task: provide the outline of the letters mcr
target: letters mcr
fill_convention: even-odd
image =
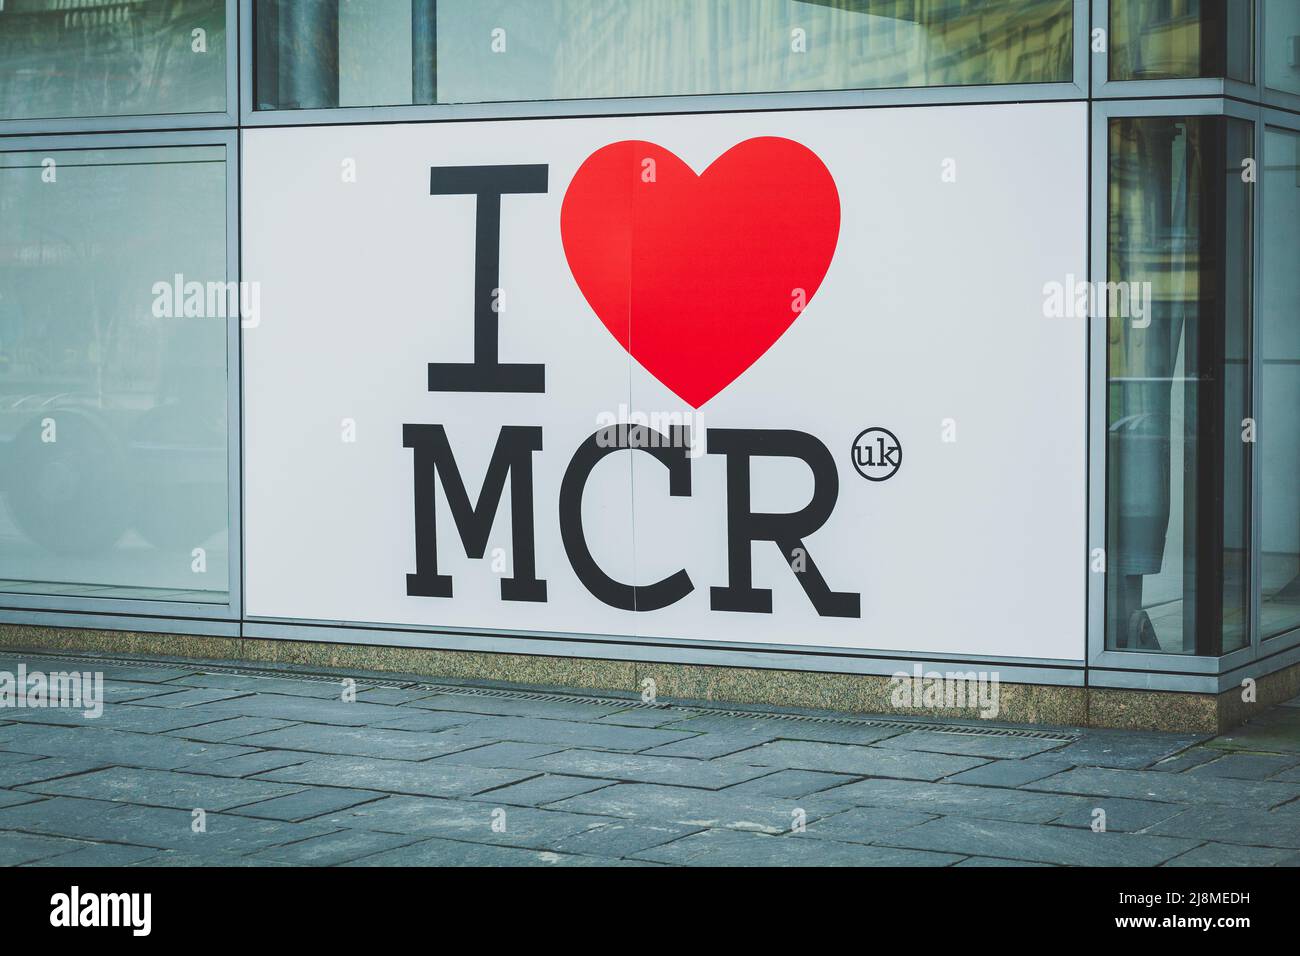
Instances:
[[[860,594],[831,590],[803,541],[829,519],[838,497],[838,472],[827,446],[810,434],[792,430],[708,428],[705,452],[725,456],[728,583],[709,589],[712,610],[772,613],[772,590],[754,587],[751,544],[770,541],[777,546],[818,614],[827,617],[859,618]],[[407,575],[407,595],[450,599],[454,593],[452,577],[438,570],[437,485],[441,483],[459,538],[469,558],[483,558],[507,482],[510,486],[512,573],[499,583],[502,601],[546,602],[546,581],[537,577],[534,540],[533,455],[544,447],[541,426],[502,425],[476,502],[471,499],[442,424],[405,424],[404,446],[413,452],[416,571]],[[497,315],[492,306],[499,284],[501,202],[504,195],[548,192],[548,166],[542,165],[432,167],[431,196],[472,195],[476,196],[473,362],[429,364],[428,389],[435,392],[545,392],[544,365],[499,363]],[[690,496],[692,485],[689,433],[684,426],[672,426],[667,436],[643,426],[620,424],[596,430],[575,451],[562,480],[558,504],[562,545],[577,577],[593,596],[609,606],[630,611],[652,611],[675,604],[696,588],[684,568],[650,585],[613,580],[595,561],[587,544],[582,519],[582,497],[590,474],[603,457],[621,450],[647,452],[668,471],[670,497]],[[815,479],[812,500],[798,512],[755,513],[750,504],[751,461],[765,457],[795,458],[805,463]]]

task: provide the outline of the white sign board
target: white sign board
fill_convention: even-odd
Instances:
[[[1086,111],[1082,104],[1036,104],[245,130],[243,135],[242,278],[261,284],[260,324],[244,330],[246,614],[266,618],[1006,657],[1078,660],[1085,656],[1085,320],[1046,317],[1044,285],[1086,275]]]

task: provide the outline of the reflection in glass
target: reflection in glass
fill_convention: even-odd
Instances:
[[[1109,79],[1116,80],[1227,78],[1251,83],[1253,71],[1253,13],[1251,0],[1111,0],[1109,21]]]
[[[1267,127],[1264,139],[1260,315],[1262,402],[1258,448],[1261,464],[1261,588],[1260,633],[1264,639],[1300,627],[1300,133]]]
[[[8,0],[0,7],[0,119],[115,116],[224,111],[226,107],[225,0],[124,0],[110,4],[94,0]]]
[[[226,405],[227,323],[207,305],[175,314],[176,282],[223,282],[226,275],[226,174],[224,146],[0,154],[0,512],[0,591],[222,601],[228,588]]]
[[[1264,30],[1262,55],[1265,85],[1273,89],[1300,95],[1300,3],[1295,0],[1263,0],[1263,22]]]
[[[945,0],[529,0],[293,0],[261,0],[257,5],[257,103],[259,109],[568,99],[784,91],[1063,82],[1072,80],[1072,0],[984,0],[978,4]]]
[[[1150,311],[1144,318],[1111,314],[1108,323],[1107,648],[1121,650],[1219,655],[1248,643],[1250,494],[1248,448],[1241,431],[1250,408],[1251,187],[1241,177],[1241,160],[1251,155],[1252,124],[1222,117],[1137,117],[1109,121],[1108,280],[1150,284]]]

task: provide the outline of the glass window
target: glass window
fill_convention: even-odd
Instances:
[[[1251,83],[1253,74],[1253,4],[1248,0],[1111,0],[1109,20],[1109,79],[1116,80],[1227,78]]]
[[[1263,13],[1264,21],[1263,53],[1265,85],[1273,89],[1300,95],[1300,4],[1295,0],[1264,0]]]
[[[0,7],[0,119],[87,117],[225,111],[226,105],[225,0],[130,0],[108,4],[97,0],[7,0]]]
[[[0,591],[225,602],[228,587],[227,436],[227,322],[220,317],[227,265],[225,147],[199,147],[0,153]]]
[[[1248,643],[1250,490],[1245,423],[1250,407],[1251,186],[1243,181],[1241,161],[1251,155],[1252,124],[1223,117],[1137,117],[1109,121],[1108,281],[1124,283],[1130,308],[1108,311],[1107,648],[1121,650],[1218,655]]]
[[[1072,0],[576,0],[258,0],[256,101],[260,109],[535,100],[1052,82],[1072,80]]]
[[[1300,627],[1300,133],[1268,127],[1265,132],[1263,169],[1260,321],[1262,406],[1259,417],[1258,453],[1261,461],[1261,588],[1260,633],[1264,639]]]

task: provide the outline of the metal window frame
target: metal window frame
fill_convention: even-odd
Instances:
[[[0,592],[0,623],[36,623],[78,627],[108,627],[107,621],[120,621],[105,615],[126,615],[142,630],[158,630],[148,624],[166,619],[167,630],[182,633],[237,633],[243,610],[243,543],[241,507],[242,398],[239,343],[240,321],[237,315],[227,320],[227,485],[228,545],[227,600],[219,602],[156,601],[136,598],[100,598],[88,595],[45,595]],[[239,187],[239,159],[237,134],[232,130],[208,129],[148,132],[87,133],[0,138],[0,152],[48,152],[188,146],[223,146],[226,151],[226,204],[224,225],[226,232],[226,281],[239,281],[238,191]]]
[[[1252,4],[1252,81],[1248,82],[1227,78],[1186,78],[1139,80],[1109,80],[1110,33],[1110,12],[1111,0],[1094,0],[1092,13],[1094,28],[1104,30],[1106,37],[1105,51],[1098,53],[1089,52],[1094,61],[1091,92],[1094,99],[1112,98],[1121,99],[1197,96],[1227,97],[1256,102],[1260,100],[1262,18],[1257,0],[1243,0]]]
[[[225,0],[225,107],[224,111],[144,114],[105,116],[9,119],[0,118],[0,136],[10,136],[75,132],[158,131],[237,127],[239,120],[239,38],[240,30],[238,0]]]
[[[1300,93],[1293,93],[1267,86],[1267,77],[1263,63],[1264,49],[1264,41],[1267,34],[1268,4],[1260,1],[1257,18],[1258,26],[1256,37],[1256,51],[1260,64],[1256,73],[1262,95],[1262,102],[1267,106],[1300,113]]]
[[[1300,644],[1300,628],[1269,638],[1261,648],[1259,625],[1259,590],[1256,577],[1260,556],[1260,498],[1263,473],[1251,455],[1250,606],[1249,640],[1246,646],[1218,657],[1105,649],[1105,574],[1088,572],[1088,667],[1098,671],[1212,675],[1219,677],[1254,668]],[[1227,116],[1253,123],[1253,155],[1261,156],[1265,126],[1275,126],[1300,132],[1300,116],[1224,97],[1190,99],[1097,100],[1093,103],[1091,139],[1090,277],[1093,282],[1107,282],[1108,129],[1111,118],[1143,116]],[[1108,332],[1106,319],[1091,320],[1089,343],[1089,412],[1088,459],[1089,465],[1088,552],[1106,548],[1107,356]],[[1252,197],[1251,360],[1252,415],[1261,407],[1260,344],[1260,313],[1262,180],[1257,179]]]
[[[400,105],[293,110],[254,110],[253,103],[255,88],[255,35],[254,0],[240,0],[241,29],[240,33],[241,69],[239,121],[243,128],[284,126],[453,121],[531,118],[585,118],[603,116],[644,115],[916,105],[954,105],[1087,99],[1088,93],[1088,69],[1089,0],[1072,0],[1072,80],[1048,83],[785,92],[768,92],[590,99],[523,101],[430,105]]]
[[[1300,136],[1300,115],[1263,105],[1256,123],[1255,153],[1260,169],[1257,184],[1257,207],[1253,223],[1255,250],[1253,261],[1252,382],[1253,390],[1252,401],[1256,419],[1263,408],[1263,324],[1261,320],[1264,251],[1262,210],[1267,199],[1265,181],[1262,173],[1265,139],[1269,127]],[[1256,585],[1252,590],[1252,620],[1254,624],[1253,638],[1260,656],[1267,656],[1300,644],[1300,626],[1266,637],[1258,632],[1262,588]],[[1262,541],[1263,469],[1261,465],[1253,469],[1252,559],[1258,568],[1262,560]]]

